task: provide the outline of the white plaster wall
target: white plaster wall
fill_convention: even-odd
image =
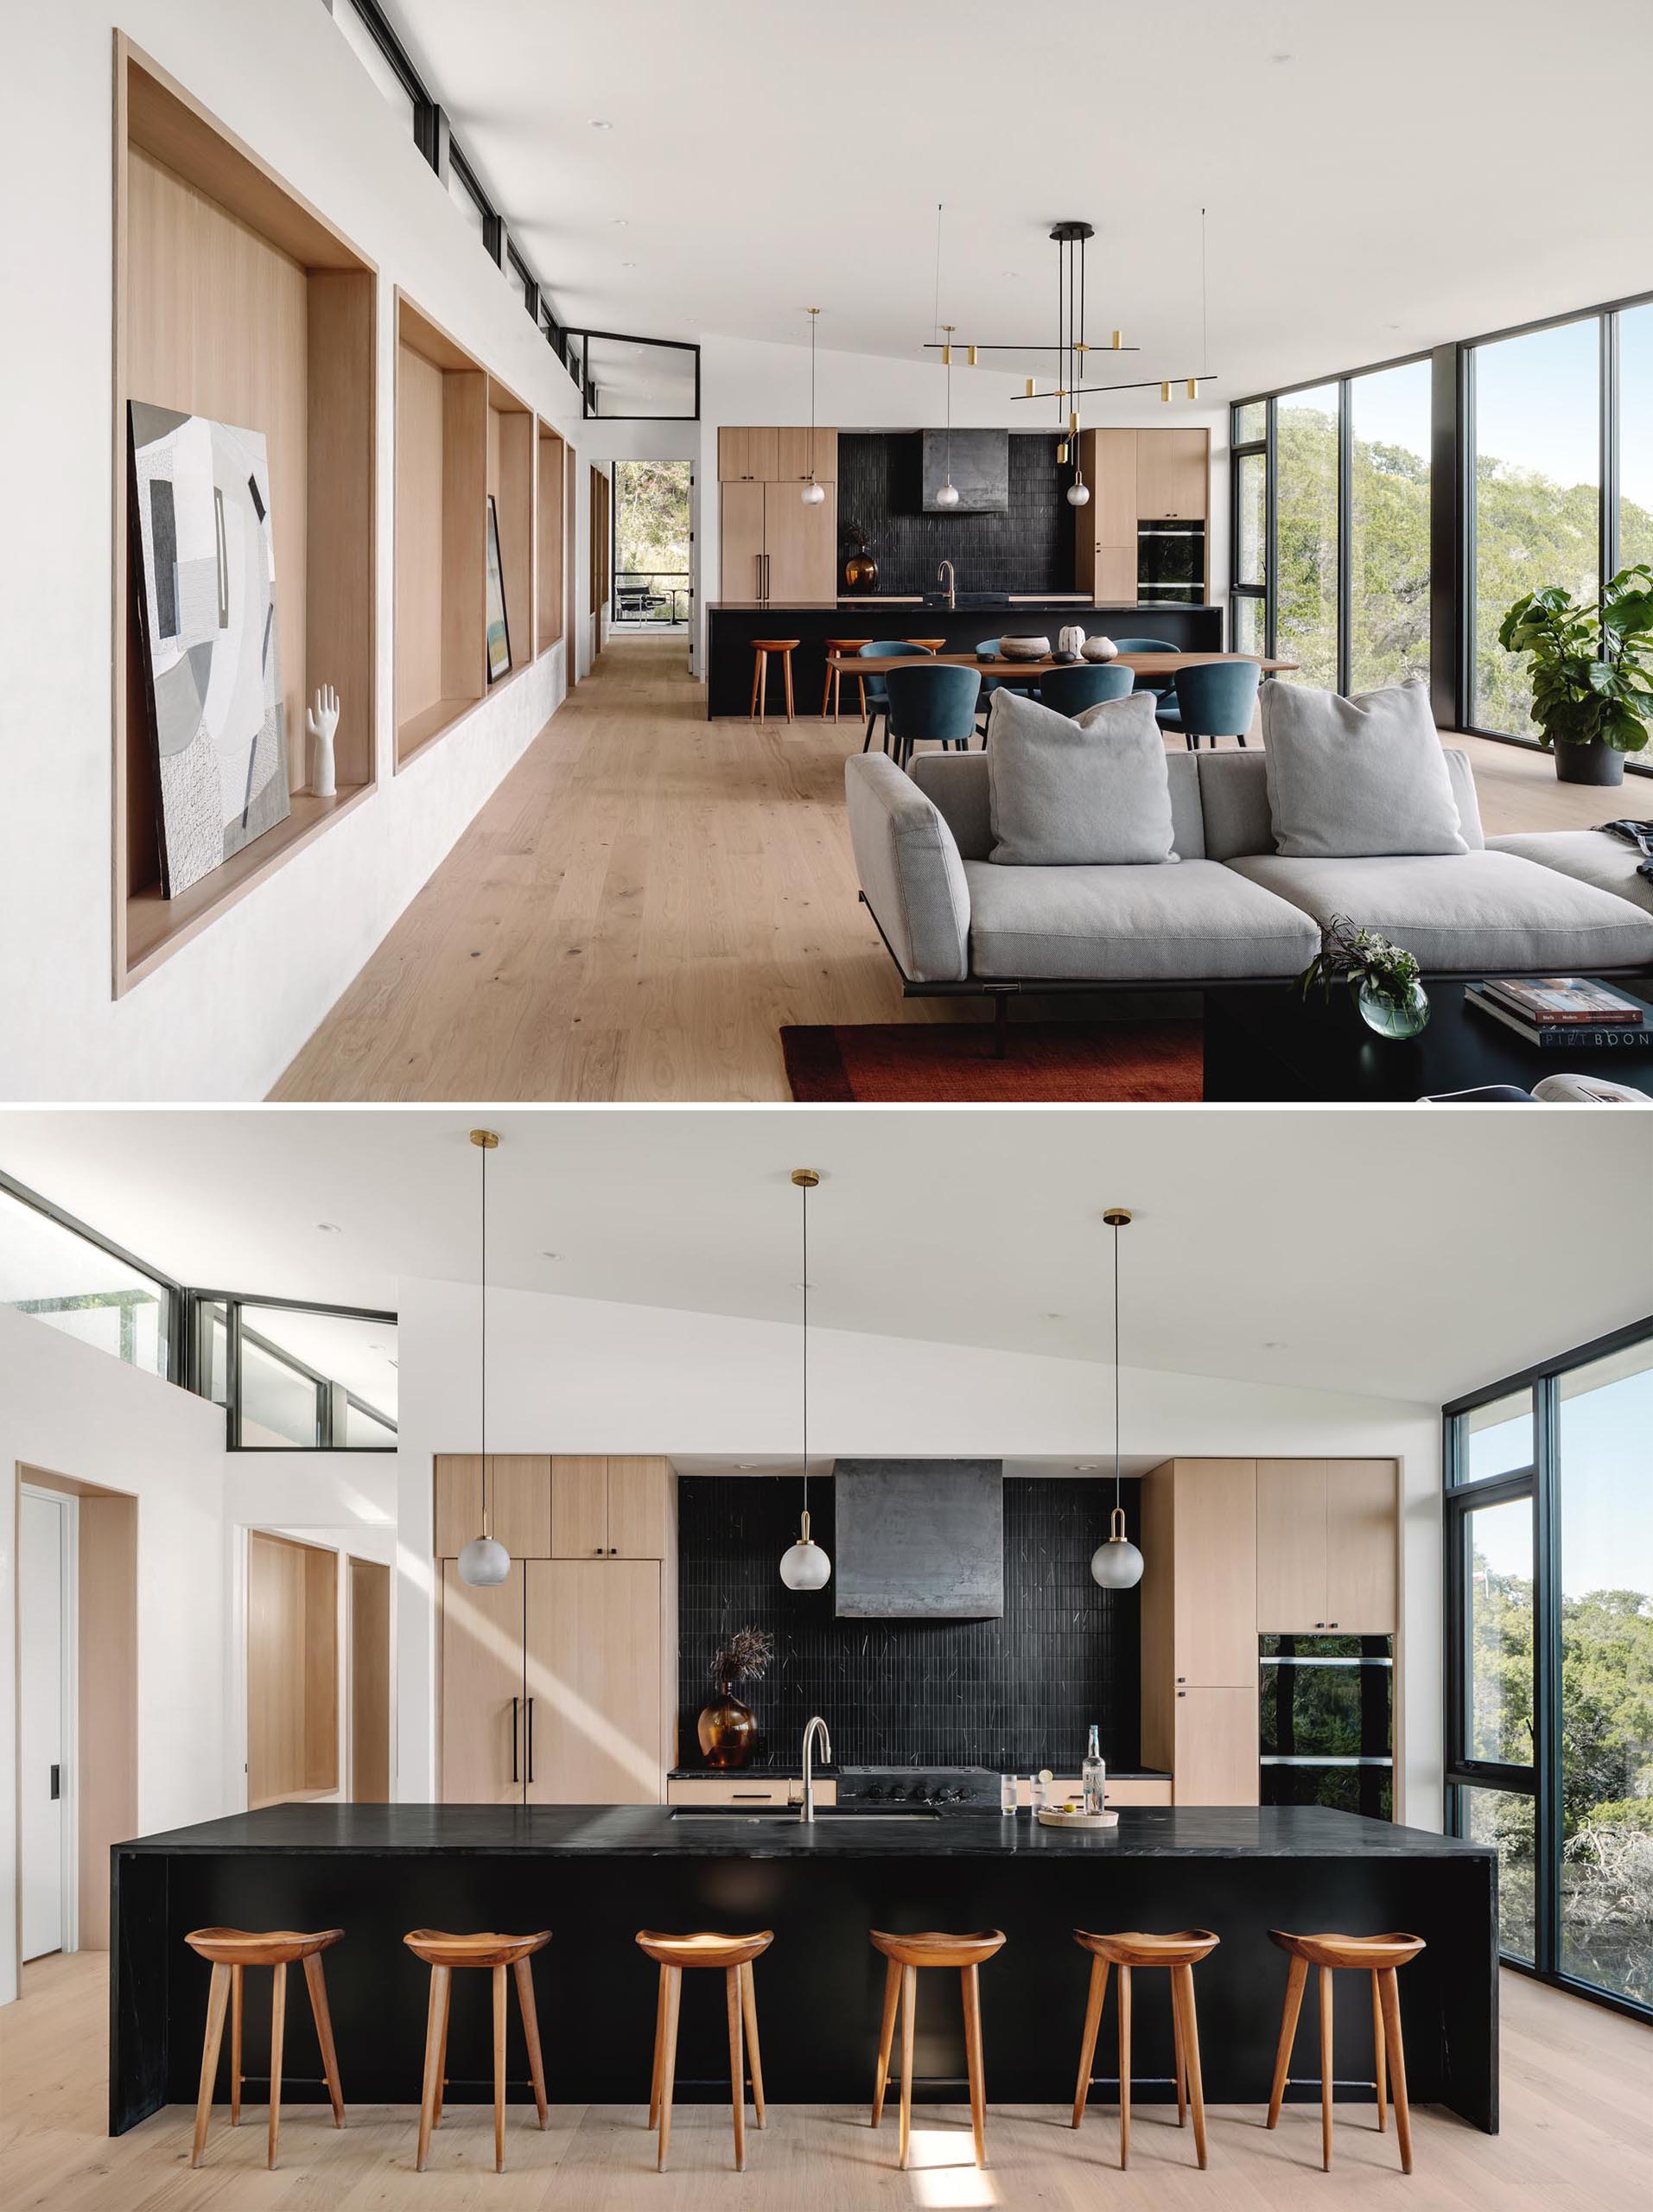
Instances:
[[[7,1485],[0,1509],[0,2003],[16,1995],[16,1534],[10,1487],[19,1466],[34,1467],[136,1497],[137,1502],[138,1832],[156,1831],[216,1816],[233,1803],[232,1754],[226,1732],[230,1551],[223,1497],[224,1420],[221,1409],[8,1307],[0,1305],[0,1471]]]
[[[398,775],[393,772],[393,289],[398,284],[581,449],[578,401],[571,383],[318,0],[54,0],[51,8],[5,11],[10,126],[0,137],[0,193],[13,218],[0,228],[0,321],[31,339],[5,351],[6,530],[0,533],[0,753],[7,771],[0,817],[0,1097],[257,1099],[264,1095],[563,696],[563,648],[559,645]],[[117,1002],[111,993],[111,36],[116,23],[340,227],[378,268],[377,793]],[[588,526],[582,502],[577,519],[582,610]],[[581,615],[579,645],[588,666],[590,618]]]
[[[725,1455],[759,1458],[798,1449],[798,1333],[792,1326],[503,1290],[490,1293],[488,1445],[498,1451]],[[1404,1670],[1402,1748],[1407,1818],[1416,1825],[1440,1825],[1441,1543],[1439,1411],[1428,1405],[1135,1369],[1125,1370],[1121,1395],[1122,1449],[1129,1455],[1397,1457],[1402,1466]],[[817,1329],[811,1336],[811,1451],[824,1454],[1101,1457],[1112,1442],[1111,1370],[1095,1363]],[[431,1459],[436,1452],[477,1448],[478,1300],[474,1287],[414,1279],[400,1286],[398,1795],[416,1801],[435,1795],[435,1653],[430,1600]]]

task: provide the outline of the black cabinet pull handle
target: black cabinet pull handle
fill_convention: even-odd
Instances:
[[[512,1713],[511,1735],[512,1738],[512,1781],[515,1783],[519,1781],[518,1746],[518,1713],[519,1699],[513,1695],[512,1700]]]
[[[526,1749],[527,1783],[531,1786],[535,1781],[534,1763],[534,1698],[531,1695],[526,1700]]]

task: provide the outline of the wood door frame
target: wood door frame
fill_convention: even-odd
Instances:
[[[79,1638],[79,1624],[78,1498],[39,1483],[20,1469],[16,1491],[16,1668],[17,1786],[16,1801],[16,1847],[19,1973],[22,1969],[22,1726],[24,1689],[22,1676],[21,1519],[24,1496],[54,1507],[60,1514],[60,1560],[59,1687],[60,1745],[59,1799],[60,1805],[59,1950],[67,1955],[79,1949],[79,1889],[80,1872],[79,1827],[80,1815]]]
[[[242,1727],[244,1809],[252,1809],[267,1803],[342,1797],[346,1768],[341,1710],[346,1671],[340,1646],[340,1560],[346,1554],[344,1544],[319,1542],[308,1536],[295,1536],[277,1527],[261,1522],[244,1524],[240,1529],[240,1632],[237,1641],[242,1675],[239,1702]],[[252,1673],[251,1546],[255,1538],[305,1554],[313,1554],[333,1560],[332,1624],[334,1634],[332,1718],[333,1780],[331,1785],[304,1786],[274,1797],[253,1798],[251,1777]],[[305,1750],[308,1773],[308,1747],[307,1736]],[[307,1723],[308,1698],[305,1698]]]
[[[393,1802],[395,1770],[395,1613],[396,1573],[393,1565],[366,1554],[346,1550],[343,1556],[344,1573],[345,1650],[342,1688],[346,1723],[341,1768],[342,1796],[347,1802]],[[365,1800],[359,1796],[356,1700],[357,1679],[357,1575],[363,1568],[385,1578],[385,1643],[384,1730],[385,1798]]]

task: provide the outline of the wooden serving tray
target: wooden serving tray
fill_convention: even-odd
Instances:
[[[1105,1810],[1097,1815],[1047,1807],[1036,1812],[1038,1823],[1056,1827],[1096,1830],[1109,1828],[1118,1825],[1119,1815],[1117,1810]]]

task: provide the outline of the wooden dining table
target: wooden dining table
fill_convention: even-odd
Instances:
[[[827,655],[827,667],[849,676],[884,675],[893,669],[942,665],[967,668],[1002,681],[1023,681],[1060,670],[1078,666],[1122,666],[1144,677],[1174,677],[1179,671],[1198,664],[1252,660],[1265,677],[1295,671],[1300,664],[1287,659],[1269,659],[1253,655],[1223,652],[1122,652],[1106,663],[1061,662],[1048,655],[1031,661],[966,653],[919,653],[869,657],[837,653]]]

